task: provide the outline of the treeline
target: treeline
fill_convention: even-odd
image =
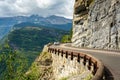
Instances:
[[[72,28],[69,33],[70,34],[64,35],[62,37],[61,42],[64,43],[70,43],[72,38],[73,33]]]

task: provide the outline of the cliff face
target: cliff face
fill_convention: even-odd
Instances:
[[[108,49],[120,49],[120,0],[77,0],[75,1],[74,10],[73,28],[73,30],[72,45],[76,47],[87,47],[91,48]]]
[[[30,68],[26,73],[27,78],[30,80],[55,80],[53,73],[53,69],[52,65],[53,61],[52,56],[51,54],[47,52],[47,46],[45,45],[42,52],[41,51],[40,57],[39,55],[31,66]]]

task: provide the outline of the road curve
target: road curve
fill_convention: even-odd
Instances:
[[[64,49],[76,51],[83,52],[91,55],[102,61],[106,68],[107,67],[109,69],[112,74],[114,78],[114,80],[120,80],[120,52],[119,51],[115,52],[117,51],[109,51],[101,50],[87,49],[83,48],[85,49],[80,48],[76,48],[67,46],[67,44],[62,44],[58,45],[52,45],[52,47]]]

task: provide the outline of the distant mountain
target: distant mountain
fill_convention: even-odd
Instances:
[[[41,23],[37,23],[27,22],[21,22],[23,23],[15,24],[12,29],[17,29],[28,26],[28,27],[31,26],[35,27],[36,26],[40,26],[54,28],[63,30],[68,31],[71,29],[71,23],[65,24],[53,24],[43,23],[45,24]]]
[[[71,23],[71,20],[70,19],[66,19],[66,18],[53,15],[52,16],[46,17],[46,20],[52,24],[58,24],[58,25],[62,24],[66,24]]]
[[[67,19],[63,17],[53,15],[48,17],[43,17],[36,15],[32,15],[30,16],[23,16],[9,17],[1,17],[0,20],[0,39],[5,35],[12,29],[13,29],[13,26],[17,28],[17,27],[32,26],[43,26],[46,27],[44,26],[51,27],[52,27],[65,30],[70,30],[72,26],[72,20],[71,19]]]

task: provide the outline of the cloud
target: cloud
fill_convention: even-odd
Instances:
[[[13,16],[24,15],[28,15],[37,14],[41,16],[46,16],[55,15],[62,16],[70,18],[72,18],[73,8],[74,0],[0,0],[0,17],[7,16]]]

